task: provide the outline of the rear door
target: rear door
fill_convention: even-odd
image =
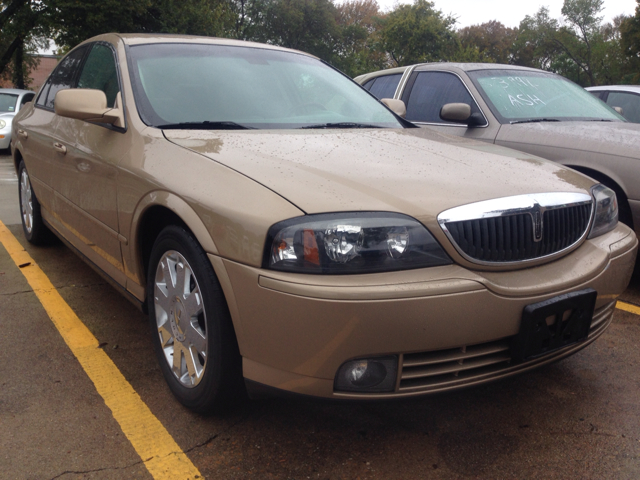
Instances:
[[[22,146],[22,152],[25,164],[30,177],[35,194],[44,209],[45,218],[50,221],[48,213],[54,210],[54,182],[59,169],[60,154],[55,150],[54,145],[57,141],[55,133],[59,118],[54,112],[54,104],[55,94],[58,90],[71,87],[75,82],[81,64],[88,50],[87,46],[81,46],[73,51],[60,62],[40,91],[34,106],[28,114],[20,120],[17,130]]]

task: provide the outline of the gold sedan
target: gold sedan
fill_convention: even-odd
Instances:
[[[451,390],[503,378],[570,355],[596,339],[610,324],[617,296],[625,290],[633,269],[637,247],[636,234],[618,222],[616,193],[587,177],[555,163],[493,145],[421,129],[403,119],[402,102],[381,103],[350,79],[310,55],[267,45],[199,37],[108,34],[85,41],[63,58],[35,99],[18,114],[13,124],[13,152],[20,183],[20,201],[25,238],[43,244],[53,232],[149,315],[153,342],[166,380],[180,402],[201,413],[219,407],[244,394],[289,393],[337,399],[373,399],[406,397]]]

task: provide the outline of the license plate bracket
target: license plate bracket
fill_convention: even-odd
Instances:
[[[597,296],[597,292],[591,288],[558,296],[542,302],[526,306],[523,311],[520,331],[513,339],[511,343],[511,353],[514,361],[524,361],[532,359],[586,339],[591,325]]]

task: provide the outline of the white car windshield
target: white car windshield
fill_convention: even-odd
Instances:
[[[162,128],[258,128],[262,129],[315,128],[403,128],[395,116],[366,91],[344,75],[314,58],[305,55],[269,49],[237,46],[169,43],[133,46],[129,48],[130,70],[139,113],[146,124]]]
[[[12,94],[0,93],[0,112],[3,113],[16,112],[16,107],[18,99],[18,95]]]
[[[469,72],[471,78],[496,117],[502,123],[515,123],[545,121],[624,121],[623,117],[603,102],[579,86],[559,76],[548,73],[511,70],[481,70]]]

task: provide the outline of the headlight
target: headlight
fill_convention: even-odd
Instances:
[[[277,223],[270,228],[265,251],[264,267],[282,271],[319,274],[357,274],[419,268],[450,264],[451,260],[424,226],[414,219],[405,215],[389,213],[354,212],[303,216]]]
[[[618,205],[615,192],[601,184],[593,186],[591,191],[595,201],[595,217],[588,239],[593,238],[615,229],[618,222]]]
[[[0,120],[0,129],[5,128],[6,124],[6,121],[1,119]]]

